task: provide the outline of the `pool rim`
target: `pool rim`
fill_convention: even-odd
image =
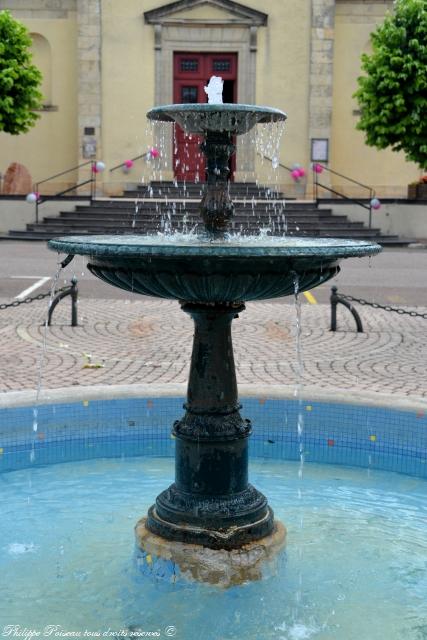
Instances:
[[[39,394],[36,390],[10,391],[0,394],[0,410],[4,409],[78,402],[85,400],[91,401],[148,398],[186,397],[187,383],[164,383],[156,384],[96,385],[63,387],[52,389],[42,389]],[[329,390],[313,386],[305,385],[300,388],[300,395],[296,395],[296,385],[274,385],[238,384],[239,394],[240,399],[249,398],[287,400],[294,400],[299,398],[303,401],[382,408],[405,411],[427,411],[427,397],[395,395],[368,391],[356,391],[352,389]]]

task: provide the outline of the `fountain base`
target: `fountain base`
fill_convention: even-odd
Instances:
[[[286,537],[286,527],[279,521],[275,521],[272,533],[260,539],[243,545],[238,549],[212,549],[196,544],[178,542],[169,540],[152,533],[146,526],[146,517],[138,521],[135,528],[138,564],[144,574],[165,579],[171,582],[176,582],[181,579],[206,583],[225,588],[251,581],[259,580],[266,574],[285,545]]]

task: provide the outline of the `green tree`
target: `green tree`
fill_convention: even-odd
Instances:
[[[423,169],[427,169],[427,0],[395,0],[393,13],[386,16],[385,20],[371,35],[373,50],[372,55],[362,54],[362,69],[367,75],[358,78],[359,87],[354,96],[357,100],[361,109],[361,116],[356,128],[365,132],[366,143],[379,149],[390,147],[394,151],[404,151],[408,160],[418,163]]]
[[[13,18],[8,11],[0,11],[0,131],[16,135],[27,132],[35,123],[39,116],[33,111],[42,105],[42,95],[39,90],[42,78],[41,72],[31,63],[32,55],[30,51],[31,41],[28,31],[24,25]]]

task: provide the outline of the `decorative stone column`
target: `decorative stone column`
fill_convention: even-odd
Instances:
[[[102,112],[101,79],[101,0],[77,0],[77,27],[78,31],[77,40],[78,66],[78,130],[79,164],[88,160],[102,157],[101,140]],[[77,180],[81,181],[89,178],[90,172],[85,167],[79,173]]]
[[[333,93],[333,66],[334,44],[335,0],[312,0],[311,29],[310,81],[309,104],[309,137],[310,143],[313,138],[331,139],[332,125]],[[327,183],[329,177],[323,173],[322,182]]]

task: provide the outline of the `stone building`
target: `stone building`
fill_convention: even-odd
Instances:
[[[288,115],[286,132],[281,144],[280,159],[287,166],[297,163],[309,168],[313,154],[323,154],[330,167],[363,183],[372,185],[380,196],[405,196],[408,182],[418,177],[417,166],[405,162],[403,155],[365,147],[362,133],[356,131],[357,105],[352,97],[360,70],[360,54],[370,48],[369,34],[392,6],[391,0],[249,0],[240,3],[230,0],[48,0],[0,0],[0,9],[8,9],[29,28],[33,38],[34,60],[43,72],[45,104],[36,127],[30,133],[17,137],[0,133],[0,172],[13,161],[25,163],[36,182],[95,156],[110,168],[147,150],[152,142],[144,115],[153,105],[185,101],[206,101],[203,85],[212,72],[225,78],[225,100],[270,105],[285,110]],[[236,179],[251,172],[262,181],[266,169],[252,150],[241,147],[236,158]],[[102,175],[106,192],[117,190],[124,175],[107,171]],[[282,169],[279,180],[285,187],[292,182],[289,173]],[[171,139],[164,152],[172,161],[173,147]],[[174,164],[171,160],[164,175],[170,179]],[[334,179],[333,186],[345,188],[340,177]]]

